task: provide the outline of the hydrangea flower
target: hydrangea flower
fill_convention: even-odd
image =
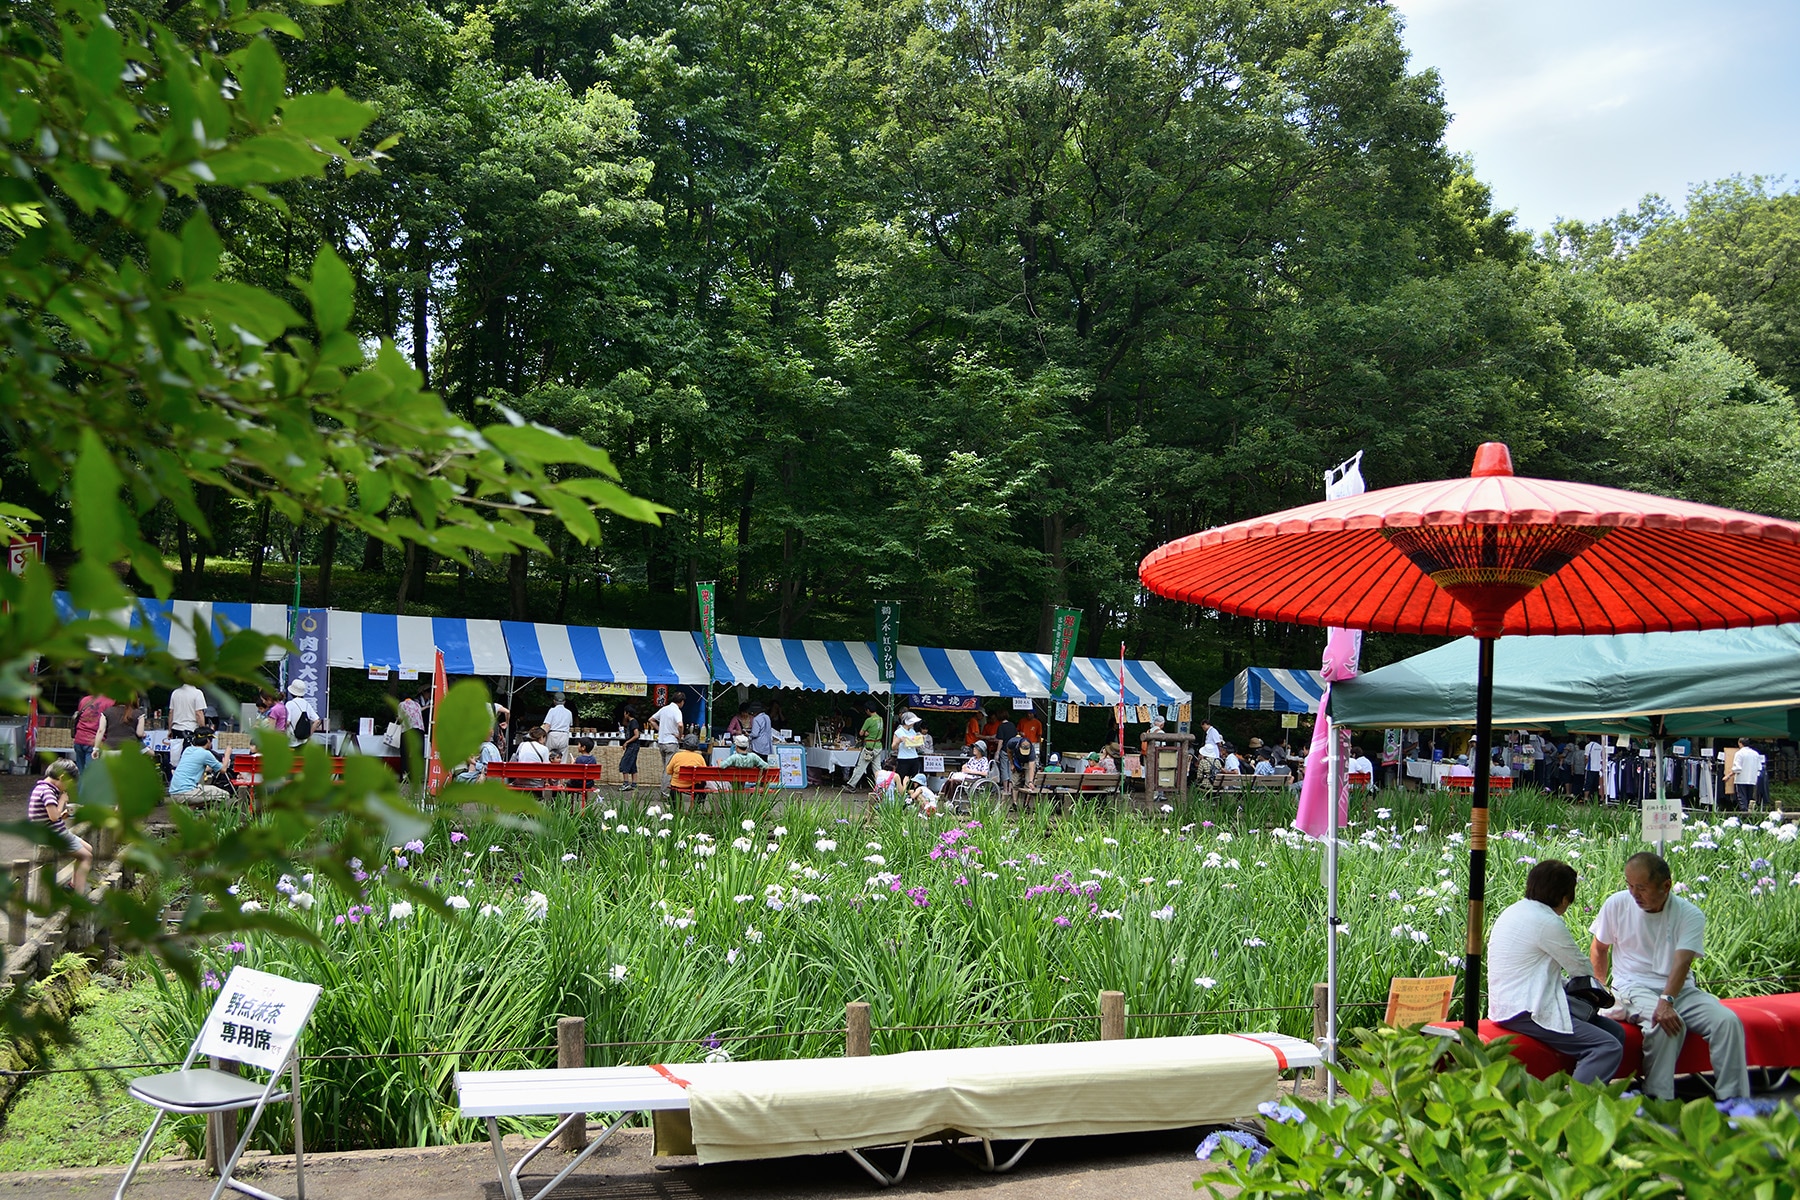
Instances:
[[[1251,1134],[1236,1130],[1227,1129],[1210,1133],[1197,1147],[1196,1158],[1201,1161],[1209,1161],[1227,1142],[1247,1150],[1251,1166],[1259,1163],[1268,1152],[1268,1147]]]

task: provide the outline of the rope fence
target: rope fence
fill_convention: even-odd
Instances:
[[[616,1041],[583,1041],[585,1049],[632,1049],[672,1045],[703,1044],[714,1038],[722,1044],[757,1041],[846,1035],[846,1027],[839,1027],[737,1034],[719,1033],[700,1038],[685,1037]],[[557,1042],[539,1045],[472,1049],[362,1053],[333,1053],[299,1056],[300,1063],[374,1061],[553,1052],[559,1049]],[[869,1027],[871,1033],[906,1033],[1067,1023],[1104,1020],[1104,1013],[1082,1013],[1047,1017],[999,1018],[979,1021]],[[179,1061],[107,1064],[0,1071],[0,1078],[24,1078],[50,1075],[179,1068],[183,1063]],[[1312,1011],[1313,1005],[1280,1005],[1164,1013],[1125,1014],[1126,1021],[1239,1015],[1270,1012]],[[1344,1007],[1371,1006],[1350,1002],[1343,1002]]]
[[[1110,1017],[1119,1023],[1276,1013],[1321,1011],[1316,1004],[1289,1004],[1156,1013],[1124,1013],[1122,993],[1103,993],[1103,998],[1118,996],[1118,1011],[1037,1017],[999,1018],[975,1021],[886,1026],[864,1025],[864,1037],[886,1033],[917,1033],[1100,1021],[1105,1026]],[[814,1037],[853,1037],[854,1018],[849,1026],[736,1034],[717,1033],[698,1039],[689,1037],[612,1041],[580,1041],[583,1049],[632,1049],[693,1044],[703,1045],[716,1040],[720,1044]],[[349,1062],[541,1053],[562,1049],[561,1042],[535,1045],[498,1048],[361,1053],[331,1053],[299,1056],[300,1063]],[[33,1078],[52,1075],[180,1068],[181,1061],[172,1061],[0,1070],[0,1078]],[[1750,976],[1708,981],[1711,987],[1752,983],[1800,983],[1800,974]],[[1384,999],[1339,1000],[1339,1009],[1382,1008],[1388,1002]]]

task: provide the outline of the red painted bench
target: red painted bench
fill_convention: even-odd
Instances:
[[[590,794],[597,790],[603,780],[603,767],[599,764],[512,762],[492,762],[486,766],[486,777],[503,781],[509,789],[533,792],[554,792],[580,796],[583,810]]]
[[[1472,793],[1474,785],[1473,777],[1465,778],[1447,777],[1444,782],[1444,786],[1447,790],[1459,792]],[[1514,779],[1510,775],[1489,777],[1490,792],[1512,791]]]
[[[1757,997],[1726,998],[1721,1001],[1739,1016],[1745,1031],[1747,1064],[1754,1069],[1784,1070],[1800,1069],[1800,992]],[[1486,1018],[1480,1022],[1479,1035],[1485,1044],[1504,1038],[1510,1040],[1510,1052],[1538,1079],[1573,1070],[1575,1059],[1560,1054],[1532,1038],[1506,1030]],[[1678,1074],[1704,1073],[1712,1069],[1706,1041],[1691,1034],[1685,1041],[1676,1069]],[[1641,1071],[1643,1034],[1637,1023],[1623,1022],[1626,1039],[1624,1055],[1616,1078],[1633,1078]],[[1461,1021],[1432,1022],[1427,1028],[1461,1029]]]
[[[759,768],[708,766],[685,767],[682,771],[683,782],[678,786],[671,779],[670,792],[689,797],[690,810],[697,804],[699,795],[708,791],[712,783],[730,784],[734,790],[745,788],[761,789],[780,784],[780,767]]]

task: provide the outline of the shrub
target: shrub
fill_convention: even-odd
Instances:
[[[1454,1065],[1440,1070],[1445,1047],[1438,1038],[1380,1028],[1363,1034],[1361,1048],[1345,1050],[1341,1100],[1328,1104],[1296,1098],[1266,1126],[1270,1152],[1259,1157],[1238,1146],[1226,1146],[1227,1169],[1194,1185],[1217,1196],[1266,1197],[1460,1197],[1606,1200],[1615,1196],[1644,1200],[1664,1196],[1790,1200],[1800,1194],[1800,1114],[1785,1106],[1770,1117],[1726,1117],[1710,1099],[1662,1102],[1624,1094],[1624,1082],[1601,1086],[1532,1078],[1503,1048],[1483,1046],[1469,1031],[1448,1050]]]

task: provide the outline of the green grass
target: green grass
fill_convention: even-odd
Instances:
[[[127,1075],[111,1072],[41,1076],[26,1086],[10,1109],[0,1132],[0,1172],[125,1164],[129,1161],[153,1114],[148,1107],[128,1097],[124,1088]],[[156,986],[141,977],[129,986],[90,985],[78,996],[72,1026],[75,1049],[65,1050],[44,1065],[65,1067],[96,1063],[130,1063],[161,1060],[162,1045],[145,1034],[159,1001]],[[180,1151],[179,1137],[164,1126],[152,1148],[152,1157],[165,1157]]]

